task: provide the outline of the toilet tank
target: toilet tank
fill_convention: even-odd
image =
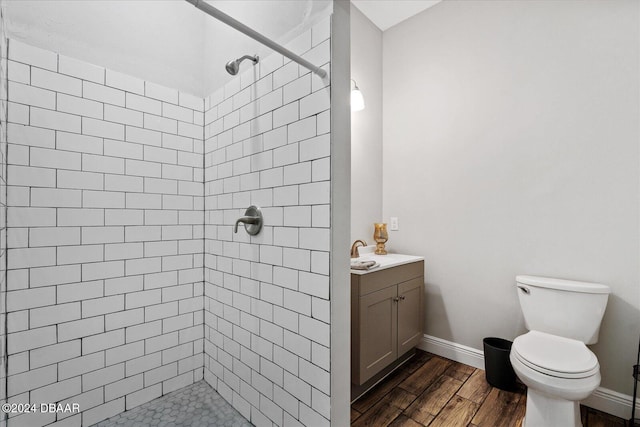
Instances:
[[[608,286],[601,284],[550,278],[531,276],[516,276],[516,283],[519,299],[527,329],[538,331],[582,341],[586,344],[593,344],[597,342],[602,318],[604,314],[610,290]]]

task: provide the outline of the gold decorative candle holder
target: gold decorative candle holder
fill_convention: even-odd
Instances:
[[[386,255],[387,253],[385,248],[385,244],[388,240],[387,225],[386,223],[374,223],[374,233],[373,238],[377,243],[376,247],[375,254],[380,255]]]

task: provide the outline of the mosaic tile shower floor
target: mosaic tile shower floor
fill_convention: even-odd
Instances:
[[[253,425],[244,418],[204,381],[200,381],[192,385],[176,391],[120,414],[100,422],[92,427],[127,427],[131,426],[140,427],[154,426],[161,427],[210,427],[214,426],[227,427],[249,427]]]

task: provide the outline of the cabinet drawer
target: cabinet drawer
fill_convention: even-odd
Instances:
[[[386,287],[410,280],[419,277],[423,276],[424,268],[424,260],[402,265],[358,276],[360,282],[359,287],[359,295],[365,295],[385,288]]]

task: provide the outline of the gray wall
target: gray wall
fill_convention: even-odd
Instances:
[[[632,382],[629,375],[639,332],[639,136],[638,123],[639,3],[630,1],[589,2],[503,1],[456,2],[448,0],[387,31],[383,39],[384,154],[383,217],[399,216],[401,230],[392,234],[388,245],[393,251],[423,255],[426,259],[426,334],[480,349],[484,336],[499,336],[511,339],[525,330],[514,287],[514,275],[529,274],[608,283],[612,290],[598,345],[592,346],[602,365],[603,387],[630,394]]]
[[[382,181],[383,177],[382,164],[382,32],[352,4],[351,9],[351,77],[356,81],[364,96],[366,108],[362,111],[351,113],[352,140],[351,144],[352,166],[353,171],[351,179],[351,240],[364,239],[370,244],[374,244],[372,237],[373,233],[373,223],[382,221]]]

